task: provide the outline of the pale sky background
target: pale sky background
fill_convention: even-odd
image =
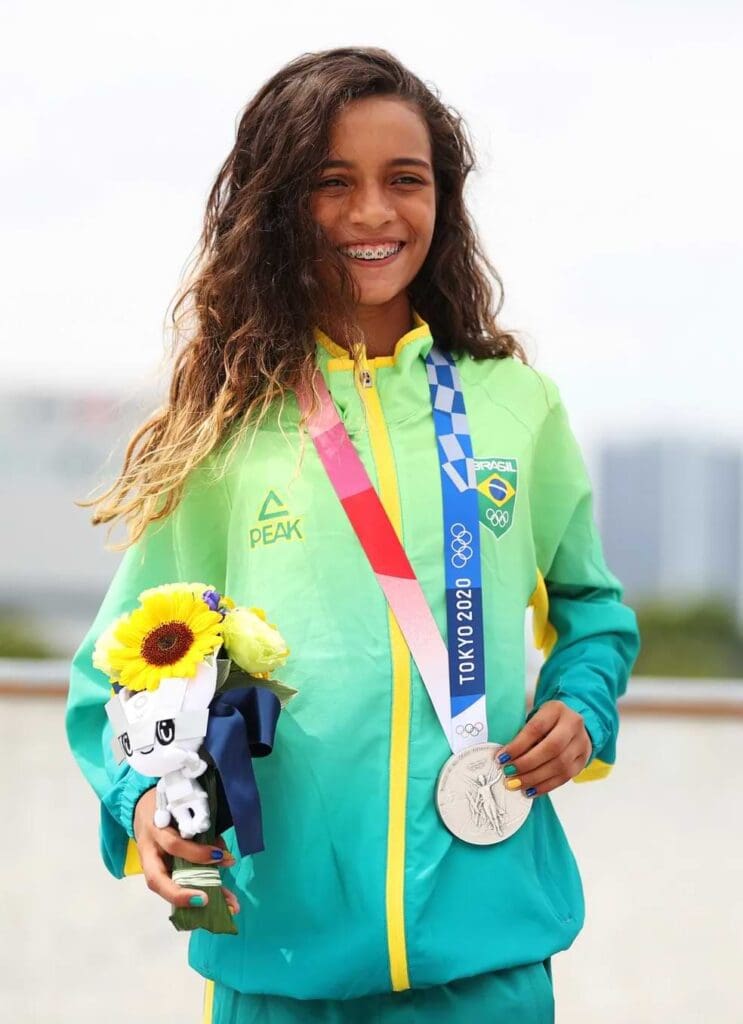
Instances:
[[[238,114],[265,79],[298,53],[341,45],[377,45],[390,49],[464,114],[478,148],[480,167],[471,185],[470,202],[483,240],[506,285],[503,325],[520,332],[537,367],[555,377],[582,439],[667,430],[680,437],[743,439],[739,306],[743,265],[741,94],[742,5],[731,2],[548,2],[309,4],[286,0],[270,5],[225,2],[31,3],[1,2],[2,264],[0,387],[13,388],[113,389],[132,395],[150,386],[162,357],[164,315],[200,229],[205,199],[218,167],[232,146]]]

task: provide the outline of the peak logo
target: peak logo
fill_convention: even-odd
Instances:
[[[269,490],[260,506],[255,525],[249,530],[249,542],[251,550],[258,546],[269,546],[279,542],[303,541],[302,522],[302,516],[293,517],[286,505],[274,490]]]
[[[285,516],[289,514],[285,505],[274,490],[269,490],[262,504],[258,517],[259,521],[271,520]]]

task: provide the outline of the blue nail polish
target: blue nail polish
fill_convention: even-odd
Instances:
[[[222,850],[215,849],[211,851],[210,855],[213,860],[218,861],[222,860],[224,855]]]
[[[500,764],[504,764],[511,759],[511,755],[507,753],[500,753],[497,758]]]
[[[537,791],[535,787],[530,787],[525,791],[525,795],[528,797],[533,797],[535,796]]]
[[[189,905],[195,907],[200,907],[204,906],[204,898],[199,895],[195,895],[189,898]]]

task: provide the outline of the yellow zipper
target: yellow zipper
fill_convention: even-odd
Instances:
[[[387,857],[385,895],[389,963],[392,989],[397,992],[410,988],[405,932],[404,895],[407,782],[408,775],[411,671],[409,650],[393,613],[388,606],[388,617],[392,662],[392,696],[389,777]],[[377,470],[380,499],[399,538],[402,542],[402,518],[393,453],[373,373],[368,364],[365,353],[361,354],[356,384],[366,411],[370,434],[372,453]]]

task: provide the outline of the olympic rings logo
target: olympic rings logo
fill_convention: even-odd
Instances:
[[[462,523],[455,523],[451,526],[450,531],[452,538],[450,545],[452,552],[451,563],[455,568],[460,569],[464,568],[473,555],[473,550],[471,546],[472,540],[472,535]]]
[[[507,510],[497,509],[488,509],[486,513],[488,519],[491,523],[500,527],[505,527],[508,525],[510,518],[510,514]]]
[[[471,723],[466,723],[457,725],[456,730],[457,735],[461,736],[465,735],[470,736],[476,736],[480,734],[484,727],[483,722],[477,722]]]

